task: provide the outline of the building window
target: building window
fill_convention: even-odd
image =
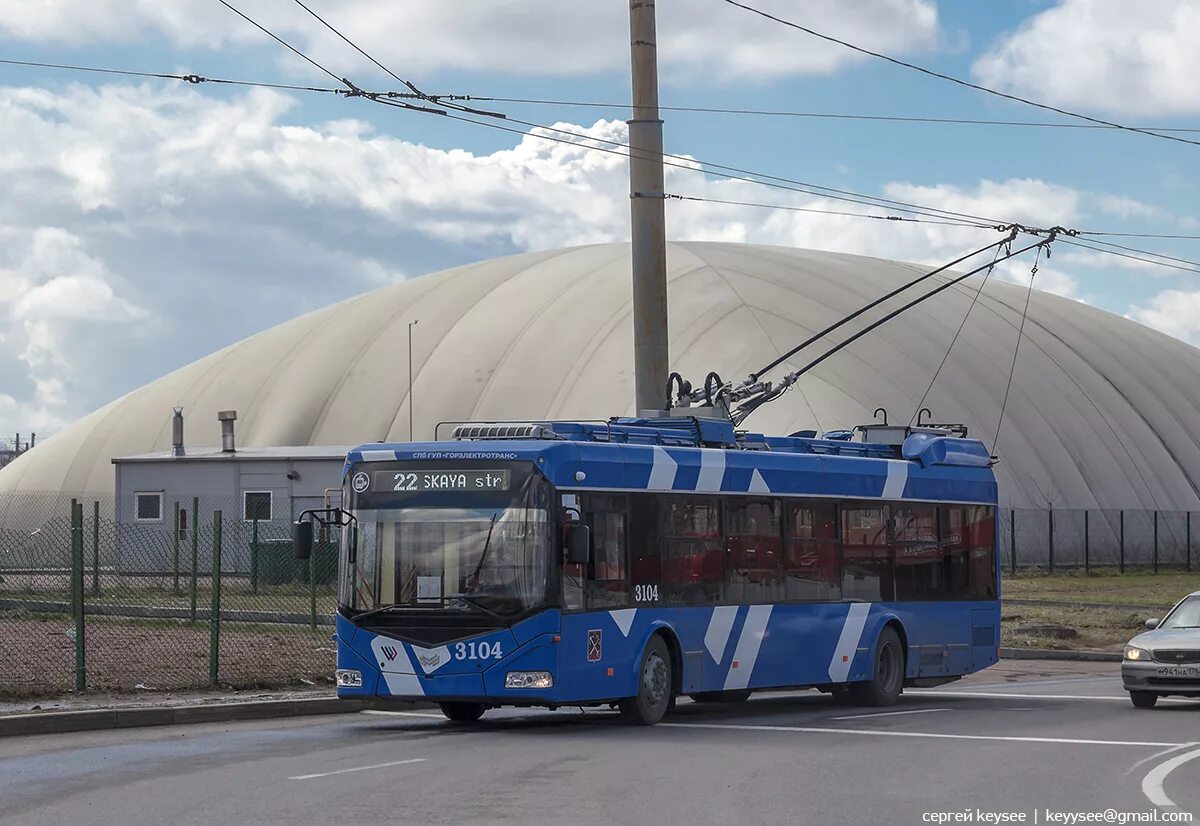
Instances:
[[[183,541],[187,539],[188,523],[188,513],[186,509],[180,508],[178,511],[178,523],[177,528],[179,540]]]
[[[257,491],[245,491],[244,496],[243,521],[270,521],[272,517],[272,494],[269,490],[265,492]]]
[[[135,520],[139,522],[157,522],[162,520],[162,512],[163,492],[135,492]]]

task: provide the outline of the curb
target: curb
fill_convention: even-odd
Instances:
[[[1010,648],[1000,647],[999,654],[1001,659],[1018,660],[1047,660],[1089,662],[1122,662],[1123,654],[1116,652],[1077,650],[1034,649],[1024,648]]]
[[[167,707],[120,708],[57,712],[37,712],[0,716],[0,737],[116,729],[155,726],[259,720],[360,712],[370,706],[365,700],[322,698]]]
[[[1016,599],[1002,598],[1002,605],[1024,606],[1029,607],[1086,608],[1116,610],[1127,610],[1131,612],[1155,612],[1162,613],[1169,610],[1171,606],[1155,606],[1140,604],[1126,604],[1049,600]]]

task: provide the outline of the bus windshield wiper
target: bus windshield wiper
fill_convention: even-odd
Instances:
[[[481,603],[481,597],[472,594],[460,593],[446,595],[445,599],[450,600],[459,600],[465,604],[484,612],[495,618],[502,620],[506,618],[504,614],[493,609],[489,608]]]
[[[356,622],[377,615],[394,611],[398,611],[405,610],[408,606],[396,604],[390,604],[371,609],[365,610],[351,617],[351,621]]]

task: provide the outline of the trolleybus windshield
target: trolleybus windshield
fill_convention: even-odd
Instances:
[[[530,469],[518,467],[465,468],[392,465],[380,470],[364,463],[350,475],[348,486],[359,533],[353,561],[349,552],[349,529],[344,534],[341,551],[339,602],[345,607],[359,611],[383,608],[471,611],[516,616],[546,604],[555,545],[549,484]]]

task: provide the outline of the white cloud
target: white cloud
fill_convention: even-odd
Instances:
[[[1200,113],[1200,98],[1196,94],[1196,77],[1200,75],[1200,6],[1190,0],[1158,0],[1134,4],[1104,0],[1063,0],[1027,21],[1017,30],[1002,38],[973,65],[973,75],[982,83],[1008,91],[1032,96],[1046,103],[1139,116]]]
[[[358,120],[296,126],[288,123],[289,97],[259,89],[217,100],[189,88],[138,87],[72,88],[60,94],[0,87],[0,189],[10,193],[0,207],[0,432],[51,428],[229,342],[343,297],[417,273],[511,252],[628,238],[628,183],[625,157],[528,137],[489,154],[433,148],[376,132]],[[880,221],[713,203],[671,201],[667,214],[672,239],[745,241],[815,248],[939,264],[1000,237],[993,230]],[[1031,178],[955,186],[895,182],[884,187],[884,196],[978,215],[1037,223],[1073,223],[1087,218],[1087,194]],[[863,208],[799,193],[764,189],[745,182],[710,179],[691,169],[667,170],[668,191],[710,198],[857,212]],[[623,122],[601,120],[588,127],[557,124],[593,141],[626,139]],[[1037,286],[1072,295],[1077,287],[1056,257],[1053,269],[1044,262]],[[88,163],[62,164],[62,158],[83,145],[104,173],[96,178]],[[999,270],[997,277],[1020,282],[1029,261]]]
[[[1131,306],[1126,317],[1185,341],[1200,346],[1200,291],[1166,290],[1155,295],[1143,305]]]
[[[540,2],[536,0],[442,0],[346,0],[339,2],[312,2],[314,9],[401,76],[420,76],[437,70],[500,71],[510,74],[576,74],[628,69],[628,6],[620,2]],[[766,77],[825,72],[865,59],[839,46],[822,42],[729,5],[716,3],[664,3],[659,6],[659,57],[667,79],[709,83],[725,76]],[[165,37],[178,46],[216,48],[228,43],[262,42],[297,72],[315,71],[264,37],[244,21],[212,0],[46,0],[0,4],[0,31],[27,40],[89,44]],[[759,0],[758,7],[880,50],[898,52],[937,48],[941,36],[935,0],[810,0],[801,7],[788,0]],[[369,64],[295,4],[268,0],[240,0],[237,7],[338,72],[367,73]]]

